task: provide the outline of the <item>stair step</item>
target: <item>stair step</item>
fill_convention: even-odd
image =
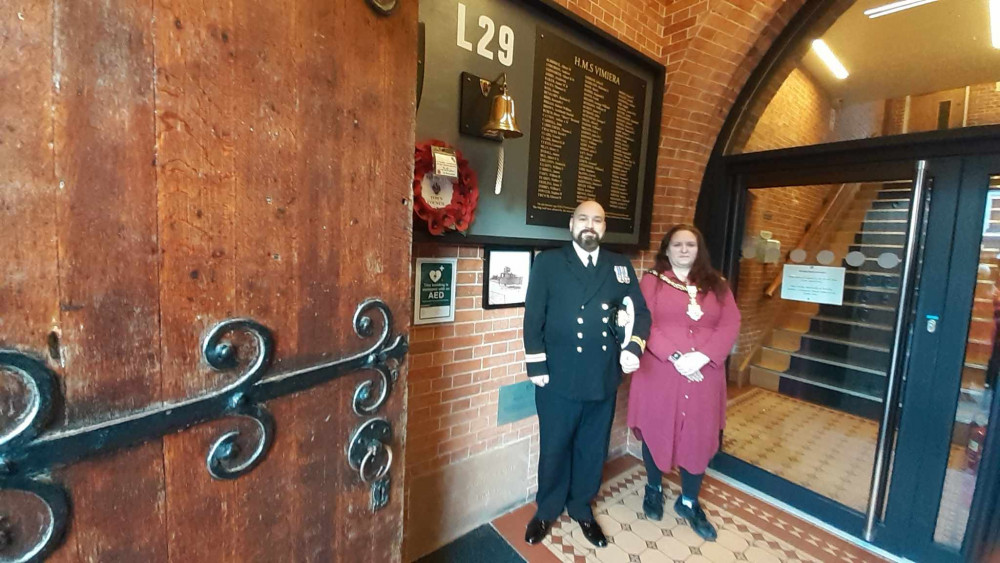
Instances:
[[[878,421],[883,410],[882,399],[878,396],[843,388],[835,383],[811,376],[793,373],[785,373],[758,366],[751,366],[750,380],[753,385],[773,390],[785,395]]]
[[[871,204],[873,210],[882,209],[907,210],[909,209],[910,202],[910,198],[897,198],[895,199],[883,198],[872,200]]]
[[[869,345],[863,345],[857,342],[848,340],[807,333],[802,336],[799,352],[811,356],[818,356],[828,358],[835,358],[844,365],[856,367],[862,366],[867,369],[882,374],[887,370],[890,360],[890,355],[888,347]]]
[[[876,197],[879,199],[892,199],[905,198],[907,201],[911,200],[912,189],[908,188],[895,188],[893,189],[883,189],[879,191]]]
[[[864,271],[848,269],[845,274],[845,284],[852,286],[881,287],[889,290],[898,291],[900,279],[899,272],[882,272]]]
[[[905,244],[906,234],[904,231],[859,231],[848,235],[853,242],[857,244],[886,244],[903,246]]]
[[[803,363],[810,363],[821,364],[825,366],[829,366],[843,370],[851,371],[872,376],[876,376],[881,378],[885,376],[886,372],[882,370],[860,365],[850,363],[840,358],[826,356],[816,353],[783,350],[769,346],[763,346],[762,350],[788,356]]]
[[[801,335],[804,339],[820,340],[821,341],[870,350],[878,352],[889,353],[890,349],[884,346],[879,346],[871,343],[854,341],[840,338],[821,335],[821,334],[806,333]]]
[[[872,287],[863,287],[849,286],[845,285],[844,290],[844,299],[850,302],[883,306],[894,308],[898,300],[898,294],[896,290],[892,289]]]
[[[820,314],[825,317],[856,321],[884,326],[894,326],[896,314],[895,308],[891,306],[870,304],[844,301],[843,305],[820,305]]]
[[[817,315],[810,320],[807,334],[826,336],[851,341],[866,342],[874,346],[888,347],[892,345],[893,330],[891,326],[883,326],[844,319]]]

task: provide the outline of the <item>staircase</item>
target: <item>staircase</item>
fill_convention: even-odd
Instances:
[[[787,302],[781,317],[750,365],[750,384],[872,419],[881,417],[900,280],[899,260],[888,268],[879,265],[878,257],[886,253],[902,258],[911,193],[908,184],[894,183],[862,184],[856,198],[840,221],[838,229],[823,247],[832,250],[846,268],[844,302],[842,306]],[[866,258],[859,266],[850,266],[843,259],[851,251],[860,251]]]
[[[900,263],[885,269],[877,261],[884,252],[903,257],[911,192],[906,184],[875,184],[862,185],[855,200],[840,222],[839,229],[823,247],[832,250],[846,268],[844,302],[842,306],[820,305],[789,301],[779,320],[750,365],[750,381],[753,385],[875,420],[881,418],[900,281]],[[979,273],[962,377],[962,389],[957,410],[956,439],[961,444],[968,425],[982,410],[987,365],[992,352],[993,306],[994,281],[1000,276],[1000,211],[1000,207],[993,212],[982,241]],[[850,251],[861,251],[866,258],[860,266],[850,266],[843,259]]]

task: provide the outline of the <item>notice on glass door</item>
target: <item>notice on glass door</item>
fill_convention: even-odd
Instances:
[[[843,305],[843,299],[846,268],[824,266],[787,264],[783,268],[781,294],[782,299],[814,303],[836,305]]]

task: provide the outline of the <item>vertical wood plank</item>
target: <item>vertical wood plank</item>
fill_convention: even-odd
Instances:
[[[385,299],[395,314],[396,330],[405,330],[409,316],[409,270],[411,246],[411,211],[407,204],[410,193],[415,103],[416,34],[416,5],[401,3],[390,18],[381,17],[357,2],[299,2],[301,36],[315,39],[301,48],[300,71],[301,144],[310,150],[300,151],[300,166],[316,221],[302,226],[311,245],[302,251],[302,304],[314,314],[300,316],[300,355],[314,358],[332,350],[354,352],[362,345],[350,329],[350,321],[359,302],[372,295]],[[402,535],[402,501],[405,380],[398,381],[389,404],[377,415],[389,418],[396,434],[391,505],[372,515],[368,489],[347,463],[343,453],[351,430],[363,421],[351,410],[351,398],[359,376],[330,383],[316,393],[318,400],[296,410],[303,427],[323,430],[303,433],[302,451],[308,456],[304,467],[324,467],[323,475],[306,473],[302,478],[316,489],[330,491],[329,502],[307,506],[302,515],[303,527],[333,538],[333,553],[352,553],[360,560],[391,561],[400,558]],[[332,412],[336,427],[319,424]]]
[[[234,315],[234,237],[233,110],[230,96],[233,86],[232,17],[229,3],[206,3],[199,0],[160,0],[154,4],[156,57],[156,134],[159,238],[163,255],[160,276],[163,385],[165,401],[202,395],[222,388],[233,374],[221,376],[201,361],[200,346],[202,336],[216,323]],[[164,439],[169,559],[178,562],[231,560],[236,537],[230,533],[205,533],[205,529],[233,530],[238,509],[238,485],[232,481],[213,481],[203,462],[211,443],[223,432],[225,422],[203,425]]]
[[[36,2],[23,6],[5,3],[0,8],[0,90],[0,181],[0,262],[0,347],[17,348],[47,356],[49,331],[58,330],[58,291],[55,194],[56,186],[53,175],[51,93],[51,47],[52,41],[51,2]],[[49,362],[58,368],[58,360]]]
[[[239,314],[254,318],[274,330],[277,354],[273,371],[285,369],[297,353],[297,319],[300,313],[298,251],[307,241],[298,241],[298,226],[309,218],[294,165],[299,145],[297,139],[298,90],[294,44],[310,40],[297,35],[294,2],[275,3],[264,0],[253,0],[234,4],[234,72],[233,107],[238,118],[234,133],[236,188],[236,306]],[[300,549],[303,543],[298,518],[299,506],[322,495],[297,480],[298,456],[295,446],[294,401],[282,400],[269,405],[277,421],[277,433],[269,457],[254,471],[237,481],[239,493],[236,561],[309,560]]]
[[[54,148],[58,196],[61,315],[67,423],[73,424],[102,419],[153,405],[160,397],[157,215],[155,192],[151,4],[128,1],[57,0],[54,9],[53,75],[55,118]],[[60,472],[73,496],[74,514],[65,551],[73,550],[81,561],[163,561],[167,555],[164,529],[162,444],[158,440],[137,448],[76,465]]]

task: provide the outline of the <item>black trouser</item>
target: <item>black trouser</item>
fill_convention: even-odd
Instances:
[[[699,494],[704,474],[693,474],[679,466],[682,484],[682,495],[687,498],[692,500],[696,500]],[[643,442],[642,453],[648,479],[648,483],[655,486],[659,486],[662,482],[662,471],[657,467],[645,442]]]
[[[616,398],[615,394],[600,401],[576,401],[561,396],[549,390],[537,388],[535,397],[538,414],[540,442],[538,468],[538,490],[536,496],[537,510],[535,518],[554,521],[566,507],[571,518],[579,521],[593,519],[591,501],[598,493],[602,480],[602,470],[607,454]]]

